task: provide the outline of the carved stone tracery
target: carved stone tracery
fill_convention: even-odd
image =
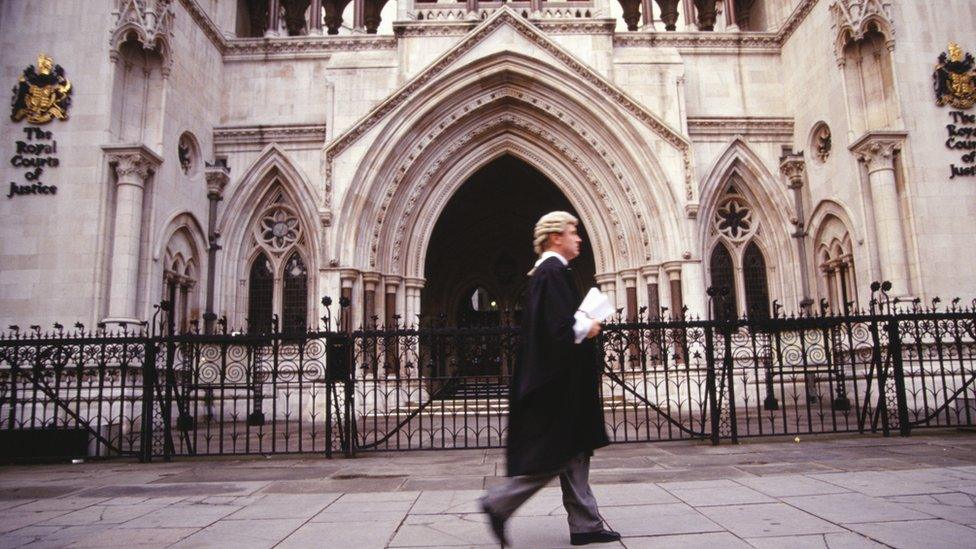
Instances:
[[[116,18],[111,39],[113,60],[122,44],[131,39],[136,40],[146,50],[156,51],[162,58],[162,72],[164,76],[168,75],[172,64],[170,40],[173,34],[173,22],[175,15],[172,0],[122,0],[119,9],[113,13]]]
[[[889,44],[889,48],[893,46],[894,29],[891,4],[891,0],[834,0],[829,9],[832,16],[832,25],[835,35],[835,55],[842,60],[844,48],[848,42],[862,40],[866,32],[870,31],[873,27],[884,35]]]

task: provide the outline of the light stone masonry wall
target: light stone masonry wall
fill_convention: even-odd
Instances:
[[[65,69],[66,76],[73,85],[72,104],[68,121],[55,120],[43,126],[58,143],[59,168],[46,168],[40,179],[44,184],[57,186],[57,195],[26,195],[7,198],[11,181],[23,186],[25,169],[12,167],[10,160],[15,154],[15,141],[25,141],[25,121],[14,123],[8,113],[0,118],[4,162],[0,166],[0,183],[4,184],[0,205],[0,309],[4,329],[9,324],[41,324],[46,330],[52,321],[92,323],[96,318],[96,255],[101,243],[106,171],[100,146],[107,139],[112,76],[107,47],[113,3],[107,0],[66,0],[57,2],[0,2],[0,76],[7,94],[27,66],[36,65],[38,54],[45,53]],[[84,29],[84,34],[66,40],[65,33]]]
[[[637,269],[638,304],[647,303],[645,282],[657,276],[661,305],[669,305],[668,272],[680,272],[684,302],[701,314],[709,278],[707,224],[730,166],[748,166],[759,209],[776,214],[782,225],[768,228],[778,249],[766,250],[770,295],[792,311],[802,296],[802,269],[793,232],[794,197],[779,166],[785,150],[804,154],[803,201],[810,298],[821,299],[814,238],[827,215],[837,215],[850,231],[860,299],[866,302],[869,284],[892,271],[880,258],[892,248],[884,216],[901,215],[908,288],[895,288],[897,296],[976,298],[976,243],[971,234],[976,211],[976,179],[961,177],[949,181],[949,166],[963,154],[944,146],[950,109],[935,106],[931,71],[950,40],[976,52],[976,4],[970,0],[892,1],[894,88],[901,117],[883,129],[906,132],[896,171],[896,198],[874,196],[883,187],[851,148],[862,136],[851,122],[843,71],[838,65],[832,0],[767,0],[758,4],[768,32],[732,34],[721,20],[716,33],[646,31],[623,31],[618,2],[599,1],[593,19],[531,24],[542,40],[512,22],[499,25],[473,47],[449,58],[447,65],[330,156],[334,142],[461,43],[482,21],[436,22],[392,21],[412,10],[408,2],[387,5],[382,28],[396,35],[236,39],[237,2],[229,0],[174,0],[172,33],[165,40],[172,64],[163,86],[159,128],[151,128],[144,144],[163,160],[145,188],[136,314],[147,319],[163,294],[163,251],[175,220],[189,218],[199,240],[205,243],[209,208],[203,163],[225,158],[231,175],[218,209],[221,230],[238,227],[236,216],[250,217],[266,192],[268,158],[297,176],[290,184],[315,203],[302,204],[306,236],[315,249],[311,305],[322,295],[340,295],[340,269],[355,270],[344,282],[360,295],[367,258],[352,256],[356,244],[366,247],[382,197],[366,186],[380,169],[395,170],[376,155],[381,146],[422,144],[430,120],[402,127],[399,117],[442,115],[431,102],[451,103],[445,82],[488,58],[527,60],[566,76],[561,84],[534,77],[556,88],[549,107],[517,105],[543,119],[576,100],[589,104],[561,116],[576,123],[561,158],[582,158],[594,175],[593,183],[572,182],[578,193],[637,227],[632,217],[657,207],[661,218],[640,221],[667,227],[666,242],[654,242],[647,260],[637,233],[618,238],[636,252],[614,272],[600,273],[619,306],[625,306],[624,270]],[[60,167],[46,169],[42,181],[58,186],[58,195],[0,198],[0,326],[84,322],[87,326],[105,318],[109,304],[115,210],[114,172],[101,146],[113,144],[110,124],[122,98],[112,98],[117,66],[109,60],[109,37],[114,26],[115,0],[0,2],[0,80],[10,87],[42,51],[63,67],[74,88],[69,120],[44,125],[57,138]],[[223,232],[217,267],[215,312],[241,323],[247,313],[246,265],[225,263],[244,243],[247,231]],[[196,166],[186,175],[180,167],[176,144],[187,131],[200,147]],[[405,204],[423,174],[413,173],[384,215],[414,216]],[[819,122],[832,131],[832,150],[824,162],[815,157],[811,133]],[[0,120],[5,159],[10,157],[26,123]],[[357,232],[344,232],[343,204],[365,203]],[[194,309],[199,316],[204,306],[207,252],[202,246]],[[6,162],[0,165],[0,184],[25,183],[23,172]],[[416,281],[408,298],[405,281],[396,294],[400,309],[416,308]],[[423,153],[433,158],[455,144],[445,139]],[[377,284],[377,312],[382,313],[387,277]],[[478,78],[470,77],[452,93],[472,93]],[[556,148],[542,131],[533,137],[543,150]],[[608,103],[618,91],[637,106]],[[449,126],[444,134],[459,139],[462,131]],[[324,314],[313,305],[310,320]],[[614,170],[632,170],[617,180]],[[466,121],[472,131],[482,120]],[[596,127],[590,135],[572,133]]]

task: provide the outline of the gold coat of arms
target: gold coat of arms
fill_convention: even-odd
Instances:
[[[36,66],[27,67],[13,89],[13,95],[11,119],[16,122],[26,118],[30,124],[44,124],[55,118],[63,120],[67,119],[72,89],[71,83],[65,78],[63,67],[55,64],[53,59],[44,54],[39,54]]]
[[[976,70],[973,56],[968,53],[964,54],[959,45],[951,42],[948,46],[948,51],[941,54],[934,75],[937,105],[942,106],[949,105],[958,109],[970,109],[976,102]]]

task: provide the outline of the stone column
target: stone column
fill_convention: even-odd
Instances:
[[[642,30],[649,31],[655,30],[653,12],[653,0],[641,0]]]
[[[350,306],[343,310],[341,304],[338,311],[340,320],[338,327],[339,331],[348,332],[352,331],[354,326],[354,319],[353,308],[355,305],[355,301],[353,297],[353,288],[356,280],[359,276],[359,271],[354,269],[342,269],[339,271],[340,277],[340,296],[349,300]]]
[[[384,321],[387,327],[393,327],[396,322],[394,316],[399,314],[402,322],[403,317],[402,312],[397,310],[397,296],[402,280],[401,276],[393,275],[387,275],[385,278],[385,316]]]
[[[896,181],[895,166],[895,154],[900,151],[905,135],[899,132],[870,132],[849,147],[866,167],[872,196],[877,243],[877,247],[882,279],[892,282],[891,297],[901,297],[910,295],[906,248]]]
[[[629,322],[636,322],[638,317],[638,304],[636,283],[637,279],[637,270],[635,269],[621,271],[621,277],[624,284],[626,301],[626,305],[625,319]]]
[[[658,276],[659,270],[658,266],[646,266],[641,269],[641,273],[644,278],[647,294],[648,319],[655,319],[660,318],[661,313],[660,308],[660,302],[658,280]]]
[[[204,320],[204,332],[209,334],[213,332],[216,315],[214,311],[215,278],[216,268],[216,254],[221,248],[218,242],[220,234],[216,232],[218,203],[222,200],[223,192],[229,180],[229,169],[224,161],[219,161],[211,165],[206,165],[205,174],[207,189],[207,197],[209,202],[208,223],[208,251],[207,274]]]
[[[265,33],[265,37],[277,37],[280,24],[280,0],[269,0],[269,6],[268,27]]]
[[[800,307],[809,315],[813,301],[811,297],[808,260],[806,248],[806,241],[807,233],[804,222],[805,216],[802,191],[804,183],[805,169],[805,163],[802,153],[791,153],[783,155],[780,159],[780,172],[786,179],[788,188],[793,192],[794,200],[795,217],[792,221],[796,230],[790,235],[795,239],[801,277],[801,296]]]
[[[352,0],[354,9],[353,14],[353,32],[360,34],[365,33],[365,12],[366,6],[365,4],[366,0]]]
[[[367,328],[373,327],[374,323],[379,322],[379,318],[374,322],[373,317],[376,316],[376,290],[380,281],[380,277],[379,273],[371,272],[367,272],[362,274],[363,286],[363,326]]]
[[[116,174],[116,189],[113,238],[110,257],[111,267],[109,294],[109,313],[106,322],[138,322],[137,299],[144,190],[148,178],[162,162],[161,158],[142,145],[103,147]]]
[[[420,326],[419,317],[417,316],[421,314],[421,291],[425,285],[425,280],[421,278],[405,278],[406,298],[406,313],[407,317],[405,321],[406,326]]]
[[[311,0],[310,11],[310,27],[309,32],[313,35],[323,35],[322,16],[322,0]]]
[[[530,0],[530,13],[531,17],[536,18],[541,17],[542,5],[542,0]]]
[[[683,298],[681,280],[681,262],[668,262],[663,266],[668,279],[671,301],[670,306],[671,318],[676,319],[681,319],[683,314]]]
[[[694,31],[698,30],[694,8],[693,0],[682,0],[682,12],[685,23],[685,31]]]
[[[671,298],[670,309],[671,313],[670,318],[677,321],[681,321],[684,317],[681,272],[682,265],[680,261],[664,263],[663,267],[668,278]],[[671,350],[672,358],[677,363],[682,363],[685,355],[686,341],[686,335],[682,330],[681,334],[672,334],[675,341]]]
[[[607,295],[609,301],[615,312],[617,308],[616,293],[616,275],[613,273],[605,273],[603,274],[597,274],[594,278],[601,292]]]
[[[737,23],[737,16],[735,4],[737,0],[725,0],[726,28],[727,32],[737,32],[740,30]]]

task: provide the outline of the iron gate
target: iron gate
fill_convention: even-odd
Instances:
[[[165,335],[96,332],[10,333],[0,337],[0,433],[84,433],[89,456],[137,456],[143,459],[189,455],[300,453],[351,454],[360,451],[498,447],[504,444],[507,426],[507,389],[519,346],[519,331],[513,326],[459,328],[436,326],[379,328],[343,333],[331,331],[290,334],[199,334]],[[724,321],[642,319],[638,322],[607,324],[599,339],[599,358],[603,371],[601,390],[608,434],[613,442],[686,439],[735,440],[741,437],[843,432],[909,434],[914,428],[972,426],[976,415],[974,311],[967,310]]]

